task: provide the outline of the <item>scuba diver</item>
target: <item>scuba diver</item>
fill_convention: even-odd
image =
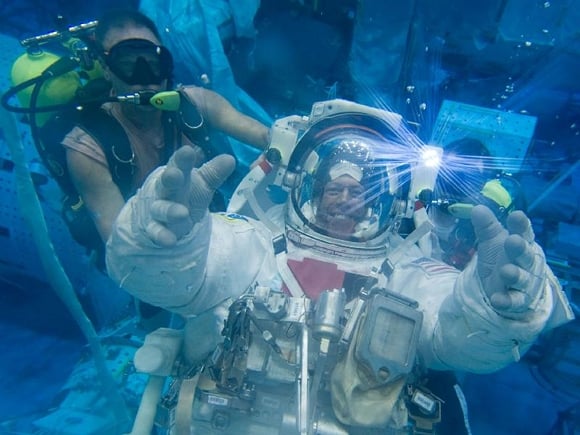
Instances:
[[[432,236],[429,240],[425,239],[419,244],[426,256],[437,258],[461,270],[467,265],[476,251],[476,238],[470,219],[471,211],[475,205],[480,204],[487,206],[504,226],[508,214],[515,210],[526,210],[524,198],[519,182],[512,176],[500,170],[485,145],[477,139],[467,137],[453,141],[445,146],[442,159],[442,169],[433,190],[421,192],[416,207],[426,207],[426,215],[414,214],[415,225],[420,224],[417,220],[419,216],[430,219],[434,227]]]
[[[16,85],[3,95],[2,103],[8,110],[27,113],[35,144],[42,160],[63,191],[63,216],[74,239],[90,251],[96,251],[99,268],[104,269],[104,245],[110,233],[112,224],[126,199],[134,193],[151,170],[165,163],[176,148],[186,145],[196,149],[197,166],[218,153],[231,151],[217,148],[217,134],[229,135],[262,151],[268,144],[269,128],[238,111],[225,99],[211,90],[195,86],[180,86],[173,92],[173,59],[169,50],[161,45],[160,35],[154,23],[139,11],[131,9],[112,9],[99,20],[30,38],[20,42],[29,49],[13,64],[12,81]],[[72,55],[59,56],[41,49],[40,45],[57,39]],[[17,94],[23,107],[10,106],[8,99]],[[216,208],[224,209],[226,204],[216,204]],[[28,80],[30,73],[38,76]]]
[[[134,297],[185,317],[180,367],[188,366],[188,376],[181,379],[183,392],[161,402],[181,416],[174,421],[189,433],[335,433],[436,433],[445,407],[423,380],[427,370],[455,370],[489,374],[521,358],[540,334],[572,319],[568,302],[534,238],[529,219],[520,211],[509,214],[505,229],[486,206],[473,207],[470,218],[479,241],[478,252],[463,271],[423,255],[414,243],[432,229],[421,225],[404,240],[397,232],[401,219],[412,215],[417,193],[425,187],[433,188],[434,178],[423,173],[429,166],[418,163],[424,149],[395,114],[338,99],[314,104],[310,116],[277,120],[265,164],[249,175],[237,193],[258,219],[238,213],[210,213],[208,207],[214,191],[235,168],[232,156],[220,155],[196,170],[195,152],[186,146],[176,151],[167,165],[154,171],[120,213],[107,246],[107,266],[111,276]],[[262,186],[266,196],[275,194],[276,186],[287,192],[287,199],[276,208],[284,217],[277,221],[259,191]],[[159,371],[146,359],[151,375],[167,375],[169,362]],[[145,367],[136,354],[136,366]],[[416,182],[422,177],[431,186]]]
[[[196,137],[192,135],[187,136],[170,123],[164,113],[149,104],[134,104],[130,102],[105,103],[102,108],[107,115],[117,120],[127,134],[130,144],[129,152],[124,155],[117,154],[113,144],[100,144],[82,124],[74,128],[62,141],[67,151],[67,163],[73,182],[95,223],[103,242],[109,237],[113,222],[125,201],[137,189],[148,174],[167,159],[178,146],[188,145],[196,151],[196,167],[207,160],[213,153],[206,128],[211,128],[232,136],[259,149],[265,148],[268,142],[269,128],[239,112],[222,97],[211,90],[192,86],[181,86],[178,91],[182,97],[182,105],[186,105],[185,99],[198,112],[194,119],[187,119],[192,128],[199,130]],[[103,68],[104,78],[110,83],[112,96],[147,94],[152,95],[172,88],[173,59],[170,52],[161,45],[159,32],[151,20],[136,10],[110,10],[98,22],[95,33],[95,43]],[[129,186],[119,186],[114,174],[118,169],[118,161],[131,163],[131,172]],[[109,162],[103,149],[112,146],[114,166]]]
[[[147,175],[155,168],[165,163],[179,146],[188,146],[196,151],[196,167],[216,154],[232,151],[217,148],[219,134],[231,136],[260,150],[268,145],[269,127],[238,111],[223,97],[211,90],[195,86],[180,86],[173,92],[173,59],[170,51],[161,45],[160,35],[154,23],[139,11],[131,9],[114,9],[106,12],[98,21],[75,27],[74,32],[66,30],[28,39],[29,51],[15,62],[12,73],[15,86],[3,95],[2,103],[8,110],[23,111],[29,115],[31,130],[39,155],[63,192],[62,217],[75,241],[86,248],[98,270],[105,273],[105,244],[114,221],[125,202],[140,186]],[[81,64],[77,59],[79,50],[75,50],[73,55],[59,57],[40,49],[39,45],[51,39],[64,40],[64,45],[84,48]],[[212,204],[212,209],[224,210],[227,193],[224,189]],[[151,317],[160,311],[140,304],[140,316]],[[7,101],[16,94],[25,108],[12,108]],[[43,69],[37,78],[25,80],[31,68],[36,72],[42,65]],[[23,88],[26,92],[34,84],[32,93],[17,92]],[[83,87],[81,77],[89,80]],[[90,70],[81,67],[91,64]]]

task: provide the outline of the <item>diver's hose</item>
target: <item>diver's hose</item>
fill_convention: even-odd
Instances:
[[[67,103],[47,105],[46,106],[36,107],[31,104],[30,107],[22,107],[11,105],[8,101],[19,92],[28,87],[35,85],[38,85],[53,77],[43,77],[43,75],[30,79],[20,84],[9,89],[3,94],[0,101],[3,108],[10,112],[27,114],[49,112],[78,107],[80,105],[93,104],[109,102],[118,102],[121,97],[115,97],[99,98],[92,100],[84,100],[80,102],[75,99],[72,101]]]
[[[105,358],[98,336],[90,320],[86,315],[79,301],[70,281],[58,259],[48,233],[43,211],[27,166],[23,147],[13,115],[4,110],[0,109],[0,128],[4,133],[13,160],[18,202],[23,216],[29,227],[38,250],[43,267],[49,282],[59,297],[68,309],[86,338],[92,351],[98,375],[102,383],[104,395],[109,402],[117,421],[119,428],[124,428],[129,422],[129,414],[125,403],[118,391],[114,380],[106,365]]]
[[[8,89],[2,96],[1,101],[2,106],[8,111],[18,113],[29,113],[48,112],[71,107],[71,103],[52,105],[37,107],[31,102],[30,107],[22,107],[10,105],[9,100],[19,92],[33,85],[39,89],[45,81],[64,74],[77,68],[79,64],[75,58],[63,57],[52,65],[44,70],[40,75],[36,76]]]
[[[37,121],[37,111],[32,111],[29,116],[31,135],[34,143],[39,151],[41,150],[46,151],[44,145],[40,139],[40,135],[39,128]],[[38,98],[40,94],[40,90],[45,82],[45,80],[37,81],[33,88],[30,98],[30,107],[33,108],[37,106]],[[44,153],[41,153],[41,157],[46,165]]]

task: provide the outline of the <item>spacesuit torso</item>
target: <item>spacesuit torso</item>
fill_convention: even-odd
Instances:
[[[186,351],[191,362],[204,362],[205,371],[198,385],[203,394],[194,407],[199,433],[210,431],[218,413],[223,423],[236,428],[237,433],[293,433],[292,428],[308,421],[325,430],[319,433],[350,433],[357,427],[368,431],[388,427],[408,430],[408,404],[414,403],[414,413],[420,413],[423,421],[439,421],[441,409],[436,397],[420,387],[425,364],[415,365],[421,342],[429,342],[429,333],[421,340],[421,328],[426,313],[435,312],[451,290],[458,271],[444,264],[420,257],[417,248],[411,248],[386,280],[381,269],[385,256],[363,259],[343,258],[339,260],[289,243],[280,260],[271,249],[260,259],[262,253],[245,250],[243,257],[236,255],[235,239],[226,234],[253,232],[257,223],[240,215],[212,215],[212,235],[221,234],[219,243],[210,245],[210,260],[228,256],[231,267],[227,276],[214,277],[209,260],[203,294],[214,295],[237,284],[242,297],[227,299],[228,311],[222,308],[213,311],[217,319],[227,313],[223,323],[215,320],[214,341],[203,347],[199,344],[208,341],[207,319],[204,315],[190,318],[186,330]],[[434,358],[427,347],[421,353],[421,361]],[[265,231],[262,248],[271,244],[272,235]],[[282,277],[289,272],[295,283],[289,286]],[[280,274],[279,261],[285,261],[289,268]],[[244,258],[253,258],[252,264],[261,264],[253,269]],[[239,284],[250,281],[246,293]],[[216,349],[207,363],[205,353]],[[294,295],[295,285],[299,285],[302,294]],[[416,294],[421,294],[422,304],[416,302]],[[304,375],[310,381],[301,386]],[[402,242],[393,235],[393,243]],[[436,275],[437,286],[430,279]],[[387,285],[380,289],[379,282]],[[304,365],[308,374],[301,371]]]

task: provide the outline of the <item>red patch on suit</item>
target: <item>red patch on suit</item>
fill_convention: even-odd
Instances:
[[[339,289],[343,287],[345,272],[338,269],[335,264],[309,258],[300,261],[287,259],[287,263],[294,276],[305,294],[310,299],[316,301],[322,292],[326,290]],[[284,285],[284,291],[290,295],[288,288]]]

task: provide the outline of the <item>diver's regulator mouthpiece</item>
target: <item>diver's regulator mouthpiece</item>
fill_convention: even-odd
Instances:
[[[126,102],[133,103],[137,105],[151,105],[159,110],[168,111],[179,111],[181,99],[178,91],[163,91],[159,92],[147,91],[140,91],[133,93],[114,97],[117,102]]]

